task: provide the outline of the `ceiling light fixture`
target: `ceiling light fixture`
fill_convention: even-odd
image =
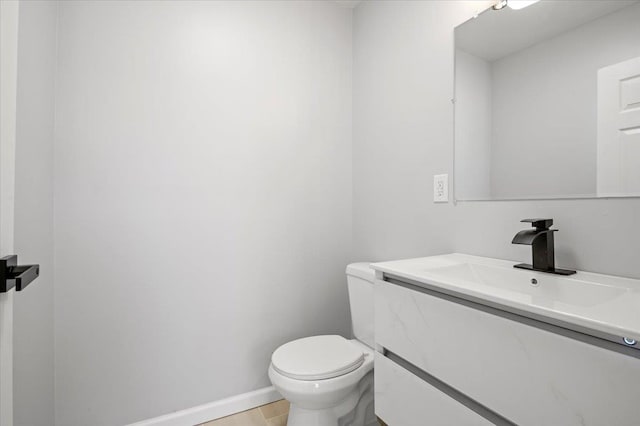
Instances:
[[[507,4],[511,9],[515,10],[519,10],[529,6],[538,2],[540,0],[507,0]]]
[[[507,4],[507,0],[499,0],[491,7],[495,10],[500,10],[504,8]]]

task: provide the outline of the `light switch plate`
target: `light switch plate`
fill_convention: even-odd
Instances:
[[[434,175],[434,195],[433,200],[437,203],[444,203],[448,202],[449,198],[448,179],[448,174],[443,174],[439,175]]]

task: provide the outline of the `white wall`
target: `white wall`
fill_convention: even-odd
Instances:
[[[351,11],[329,2],[96,2],[67,1],[60,4],[55,156],[56,368],[56,424],[63,426],[124,424],[268,386],[267,368],[272,350],[292,338],[319,333],[349,333],[345,269],[351,250]]]
[[[381,260],[433,254],[452,251],[454,246],[451,226],[451,205],[433,205],[433,174],[452,173],[453,135],[453,113],[451,101],[453,94],[453,26],[471,16],[475,10],[483,7],[481,2],[464,3],[408,1],[376,1],[362,3],[354,10],[354,130],[353,135],[354,177],[354,244],[356,257],[369,260]]]
[[[527,226],[518,222],[522,217],[553,216],[560,231],[556,237],[558,264],[563,266],[640,278],[640,264],[637,260],[640,249],[640,228],[636,225],[640,212],[640,199],[531,201],[513,202],[474,202],[435,204],[431,203],[433,174],[451,172],[453,161],[453,116],[450,103],[453,85],[453,28],[471,17],[476,9],[492,2],[406,1],[363,2],[354,12],[354,234],[355,254],[362,259],[379,260],[428,255],[454,251],[517,260],[529,260],[529,247],[511,245],[513,234]]]
[[[14,316],[14,425],[19,426],[51,426],[54,416],[54,401],[53,252],[53,149],[54,127],[54,86],[56,63],[56,41],[57,3],[53,1],[22,1],[20,5],[18,58],[15,206],[15,250],[22,264],[40,263],[40,275],[38,279],[15,297]]]
[[[491,64],[485,60],[460,49],[456,49],[455,56],[455,152],[456,158],[455,181],[456,197],[460,199],[488,199],[491,195],[491,163],[492,141],[492,71]]]
[[[591,22],[558,36],[493,62],[493,131],[491,188],[494,197],[513,198],[528,196],[596,195],[597,127],[597,72],[600,68],[640,56],[640,3]]]

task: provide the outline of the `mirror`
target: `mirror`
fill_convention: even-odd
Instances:
[[[501,10],[490,9],[455,28],[455,200],[490,200],[640,196],[640,1],[566,1],[548,0],[521,2],[510,0]],[[534,3],[522,9],[515,9],[517,3]]]

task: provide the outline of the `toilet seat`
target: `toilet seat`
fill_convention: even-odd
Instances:
[[[304,338],[292,341],[279,347],[272,355],[272,366],[279,373],[292,379],[308,381],[335,378],[350,373],[362,365],[364,361],[364,354],[362,349],[341,336],[335,335],[324,335]]]

